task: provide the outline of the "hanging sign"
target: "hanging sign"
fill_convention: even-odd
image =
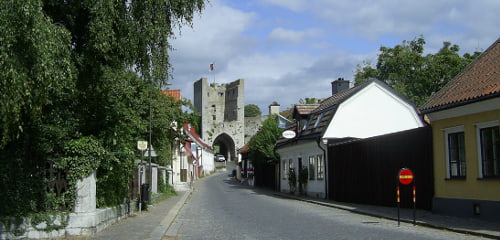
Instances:
[[[290,139],[295,137],[296,135],[297,134],[293,131],[291,130],[287,130],[283,132],[282,135],[285,138]]]

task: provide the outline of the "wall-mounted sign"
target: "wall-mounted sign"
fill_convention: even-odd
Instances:
[[[290,139],[295,137],[296,135],[297,134],[293,131],[291,130],[287,130],[283,132],[282,135],[285,138]]]

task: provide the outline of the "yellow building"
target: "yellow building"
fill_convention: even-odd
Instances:
[[[444,87],[432,96],[430,100],[421,108],[422,113],[426,115],[430,122],[433,130],[434,173],[435,195],[433,201],[433,212],[459,216],[474,216],[486,220],[500,221],[500,138],[499,134],[500,118],[500,38]]]

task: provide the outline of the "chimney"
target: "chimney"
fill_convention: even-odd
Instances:
[[[280,110],[280,106],[276,101],[274,102],[270,105],[269,106],[269,115],[275,114],[279,114]]]
[[[332,95],[334,95],[345,90],[349,89],[350,84],[348,80],[344,80],[344,78],[338,78],[338,79],[332,82],[331,81],[332,89]]]

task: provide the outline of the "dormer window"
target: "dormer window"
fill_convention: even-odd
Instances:
[[[302,130],[306,130],[311,120],[311,118],[307,119],[309,120],[304,120],[300,122],[304,123],[303,126]]]
[[[322,118],[324,114],[324,112],[320,114],[317,119],[315,123],[314,128],[317,128],[319,124],[320,123]]]

